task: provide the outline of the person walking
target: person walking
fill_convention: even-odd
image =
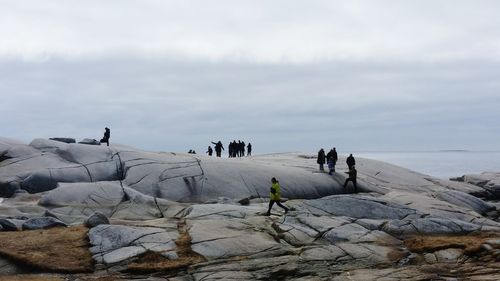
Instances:
[[[355,164],[355,160],[352,154],[351,154],[347,157],[346,162],[347,166],[348,165],[349,170],[351,170],[351,169]]]
[[[338,155],[337,154],[335,146],[326,156],[329,170],[329,173],[331,176],[334,171],[335,173],[335,166],[338,159]]]
[[[247,156],[251,156],[252,148],[252,147],[251,143],[248,143],[247,148]]]
[[[356,181],[357,175],[357,171],[353,165],[349,171],[350,172],[346,172],[349,176],[346,180],[344,184],[344,190],[350,180],[353,184],[354,188],[354,193],[357,193],[357,179]]]
[[[324,166],[323,166],[325,163],[325,157],[326,159],[325,153],[323,148],[322,147],[318,153],[317,162],[319,165],[319,167],[320,171],[324,171]]]
[[[213,152],[213,148],[212,150],[211,146],[208,146],[208,149],[206,153],[208,153],[209,156],[212,156]]]
[[[102,143],[107,143],[107,146],[109,146],[110,133],[110,129],[107,127],[105,127],[105,130],[103,138],[99,141]]]
[[[274,203],[278,204],[277,205],[285,210],[285,214],[288,213],[289,209],[280,203],[280,185],[278,181],[274,176],[271,180],[272,185],[270,189],[270,199],[268,211],[267,210],[266,216],[270,216],[272,207],[273,207]]]

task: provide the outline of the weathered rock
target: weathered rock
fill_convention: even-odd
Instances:
[[[104,214],[97,212],[96,212],[87,219],[84,224],[89,228],[92,228],[102,224],[109,224],[109,220],[108,219]]]
[[[489,204],[478,198],[466,193],[458,191],[449,190],[445,190],[437,193],[437,197],[443,200],[458,206],[472,209],[480,214],[485,214],[490,211],[495,209],[495,207]]]
[[[61,226],[66,227],[67,227],[67,225],[61,221],[57,219],[50,217],[42,217],[38,218],[33,218],[26,221],[22,224],[22,230],[31,230],[44,229]]]
[[[50,140],[59,141],[61,142],[70,144],[71,143],[76,143],[76,140],[73,138],[67,138],[55,137],[53,138],[49,138]]]
[[[78,142],[79,144],[94,145],[101,145],[101,143],[95,139],[92,139],[86,138]]]
[[[18,229],[18,227],[12,221],[8,219],[4,219],[0,218],[0,226],[1,226],[3,231],[17,231]]]
[[[176,246],[174,240],[177,236],[167,232],[163,229],[147,227],[134,227],[118,225],[99,225],[89,230],[89,235],[90,242],[93,246],[90,249],[94,258],[98,263],[111,264],[117,263],[137,256],[147,251],[159,252],[161,253],[175,250]]]
[[[10,181],[6,182],[0,180],[0,197],[6,197],[4,198],[12,197],[20,187],[19,183],[14,181]]]
[[[326,197],[318,199],[304,201],[295,208],[304,209],[315,215],[325,215],[344,216],[365,219],[402,219],[406,217],[417,213],[415,210],[403,205],[379,198],[355,195],[335,195]]]
[[[54,189],[43,195],[39,202],[40,205],[47,206],[70,206],[99,207],[113,207],[117,205],[125,199],[125,192],[119,182],[114,182],[110,181],[108,182],[82,183],[59,183],[57,188]]]
[[[390,234],[401,236],[413,235],[416,234],[466,234],[475,231],[480,230],[481,226],[454,219],[434,218],[427,217],[413,220],[392,220],[383,225],[382,230]]]

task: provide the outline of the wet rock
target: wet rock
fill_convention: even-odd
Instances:
[[[38,218],[35,218],[29,219],[22,224],[22,230],[31,230],[44,229],[61,226],[66,227],[67,227],[67,225],[61,221],[57,219],[50,217],[42,217]]]
[[[104,214],[97,212],[96,212],[87,219],[84,224],[89,228],[92,228],[102,224],[109,224],[109,220],[108,219]]]

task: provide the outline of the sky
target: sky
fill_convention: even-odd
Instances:
[[[252,143],[255,153],[302,151],[309,152],[336,147],[341,154],[356,151],[423,151],[449,149],[500,150],[500,1],[471,1],[452,0],[306,1],[169,1],[133,0],[84,1],[62,0],[32,1],[0,0],[0,135],[28,142],[35,138],[64,137],[101,139],[106,126],[111,128],[111,143],[119,143],[147,150],[184,152],[192,148],[203,154],[211,141],[241,140]]]

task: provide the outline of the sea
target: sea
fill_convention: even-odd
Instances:
[[[364,152],[352,153],[356,157],[367,158],[386,162],[439,178],[447,179],[461,176],[465,174],[477,174],[483,172],[500,172],[500,151],[475,151],[452,150],[448,151],[412,152]]]

